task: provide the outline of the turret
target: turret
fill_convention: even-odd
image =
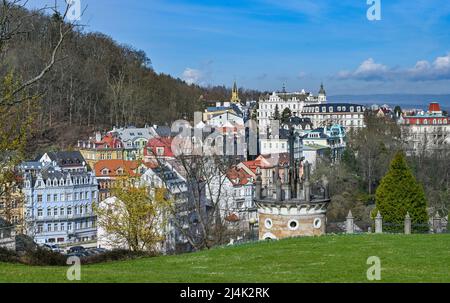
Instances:
[[[258,174],[255,184],[255,196],[256,200],[261,200],[262,196],[262,179],[260,174]]]

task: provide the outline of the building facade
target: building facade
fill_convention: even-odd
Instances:
[[[352,129],[356,129],[365,127],[365,115],[366,109],[363,105],[347,103],[329,103],[325,104],[309,105],[304,107],[302,113],[302,117],[310,118],[315,128],[324,127],[330,125],[337,124],[346,128],[347,130]]]
[[[450,117],[442,112],[439,102],[434,102],[429,105],[428,111],[423,111],[409,115],[405,115],[398,120],[401,127],[403,140],[407,143],[406,146],[409,153],[417,153],[435,151],[439,150],[443,148],[447,148],[450,143]]]
[[[46,154],[38,162],[26,162],[21,164],[20,168],[23,174],[23,192],[25,199],[26,216],[25,217],[26,233],[39,244],[68,244],[92,242],[96,242],[96,217],[92,206],[98,202],[98,184],[93,172],[89,171],[80,153],[61,152],[52,154],[53,161],[46,162]]]
[[[259,126],[261,132],[265,132],[270,125],[272,120],[274,120],[277,111],[281,115],[285,109],[289,109],[293,117],[302,117],[303,110],[305,106],[315,105],[319,105],[327,103],[327,98],[326,93],[322,85],[318,95],[314,96],[312,93],[308,93],[303,90],[300,92],[287,93],[283,88],[283,92],[274,92],[270,95],[265,96],[265,98],[259,100],[259,107],[257,111],[258,126]]]

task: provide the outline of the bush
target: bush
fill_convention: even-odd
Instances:
[[[25,265],[38,266],[66,266],[68,256],[58,253],[40,247],[36,247],[20,253],[14,251],[0,248],[0,262],[9,263],[20,263]],[[113,250],[97,255],[89,256],[80,258],[83,265],[118,261],[122,261],[145,257],[153,257],[157,254],[144,252],[136,252],[125,250]]]
[[[9,250],[4,248],[0,248],[0,262],[9,263],[18,263],[20,262],[19,257],[15,251]]]
[[[31,250],[26,251],[25,255],[21,259],[22,263],[29,265],[38,266],[65,266],[66,264],[67,257],[59,253],[54,252],[43,248],[38,247],[37,249]]]
[[[153,257],[156,255],[151,253],[141,252],[136,252],[125,250],[113,250],[97,255],[86,257],[81,258],[82,264],[93,264],[109,262],[116,261],[122,261],[145,257]]]

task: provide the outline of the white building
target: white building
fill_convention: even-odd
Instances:
[[[406,115],[400,118],[398,122],[401,126],[403,139],[407,144],[407,148],[409,153],[427,152],[444,148],[448,148],[450,144],[450,118],[444,114],[440,107],[439,103],[434,102],[430,104],[427,112],[422,111],[412,115]]]
[[[266,98],[259,101],[258,116],[258,122],[260,130],[263,132],[270,126],[270,121],[273,120],[277,108],[280,116],[287,107],[291,112],[292,116],[302,117],[303,108],[308,105],[318,105],[327,103],[326,93],[322,85],[320,90],[318,96],[314,96],[312,93],[308,93],[303,90],[300,92],[286,93],[288,92],[273,92],[271,96],[266,96]]]
[[[347,103],[328,103],[330,104],[310,105],[304,107],[302,113],[302,117],[310,118],[315,128],[324,127],[331,124],[337,124],[343,126],[348,130],[354,128],[360,128],[365,127],[365,120],[364,122],[366,108],[363,105]]]
[[[209,119],[208,124],[213,127],[227,127],[230,125],[234,126],[238,125],[243,126],[244,124],[244,118],[238,115],[233,112],[227,112],[229,111],[222,113],[221,113],[214,115]]]

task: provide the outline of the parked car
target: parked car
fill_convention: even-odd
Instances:
[[[84,252],[87,250],[82,246],[73,246],[75,247],[71,247],[68,252],[68,254],[75,253],[79,253]]]

